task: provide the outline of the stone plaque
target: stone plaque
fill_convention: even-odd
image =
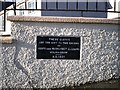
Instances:
[[[80,37],[67,37],[51,36],[37,36],[37,48],[36,46],[37,50],[36,48],[37,52],[37,59],[78,59],[79,61],[80,57]]]

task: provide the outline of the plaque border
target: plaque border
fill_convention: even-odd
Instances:
[[[48,36],[44,35],[37,35],[36,38],[36,45],[35,49],[36,53],[36,59],[40,59],[38,58],[37,57],[37,38],[40,37],[67,37],[71,38],[69,37],[78,38],[80,39],[79,43],[80,41],[79,46],[80,44],[79,49],[80,47],[79,53],[80,57],[79,55],[79,59],[62,59],[58,58],[52,59],[54,58],[48,59],[40,58],[43,60],[81,60],[82,50],[81,51],[82,47],[81,45],[83,44],[81,44],[82,40],[81,41],[82,37],[80,36],[56,36],[48,35],[50,36],[46,35]]]

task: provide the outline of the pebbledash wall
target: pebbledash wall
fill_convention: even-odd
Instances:
[[[2,44],[2,52],[1,57],[2,55],[1,64],[1,72],[2,72],[0,80],[0,87],[5,88],[28,88],[32,87],[37,88],[57,88],[66,86],[70,86],[84,84],[88,82],[95,82],[102,81],[114,78],[119,78],[120,74],[120,37],[119,39],[120,30],[119,26],[120,24],[120,20],[106,19],[97,19],[70,17],[38,17],[16,16],[11,16],[7,19],[14,23],[12,23],[12,37],[14,38],[12,43],[10,44]],[[80,60],[73,60],[43,59],[36,59],[36,43],[37,36],[62,36],[66,37],[68,36],[79,37],[81,38],[80,51]]]

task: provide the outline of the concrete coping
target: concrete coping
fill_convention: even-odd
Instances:
[[[93,18],[79,17],[54,17],[50,16],[52,17],[44,16],[39,17],[37,16],[8,16],[8,20],[14,22],[39,22],[54,23],[84,23],[88,24],[86,23],[91,24],[120,24],[120,19],[113,19],[99,18]]]
[[[4,44],[11,44],[13,41],[13,37],[11,36],[0,36],[0,45],[1,43]]]

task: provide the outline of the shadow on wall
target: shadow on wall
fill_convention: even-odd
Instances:
[[[59,16],[74,17],[82,17],[80,16],[84,17],[88,17],[101,18],[107,18],[107,12],[97,12],[83,11],[84,12],[78,11],[73,11],[76,10],[87,10],[88,7],[88,10],[94,10],[103,11],[107,11],[107,10],[112,8],[111,4],[108,2],[106,6],[106,2],[98,2],[96,5],[96,2],[87,2],[89,3],[83,2],[78,2],[78,4],[75,2],[67,2],[69,3],[65,2],[58,2],[58,4],[55,3],[57,2],[47,2],[47,5],[46,2],[42,2],[42,9],[52,9],[55,11],[41,11],[41,15],[44,16]],[[74,10],[72,11],[64,11],[66,10]],[[57,11],[57,10],[61,10],[62,11]]]
[[[24,42],[23,42],[19,40],[20,41],[14,40],[13,39],[13,44],[11,44],[11,46],[8,44],[3,44],[2,47],[6,48],[11,47],[15,47],[14,56],[14,60],[13,58],[14,62],[13,60],[15,67],[19,70],[23,72],[21,73],[24,73],[29,79],[28,84],[29,82],[30,86],[34,87],[32,85],[32,80],[29,74],[27,69],[22,65],[20,61],[22,61],[21,57],[20,60],[18,57],[22,56],[21,55],[21,53],[20,53],[22,49],[28,49],[26,50],[33,49],[36,47],[34,45]],[[7,67],[7,65],[4,65],[4,67]],[[27,51],[22,52],[24,53]],[[32,53],[34,53],[33,51]],[[34,58],[33,56],[32,58]],[[8,50],[9,50],[9,49],[8,48]],[[8,56],[9,58],[9,55]],[[9,76],[9,75],[8,74],[8,76]],[[15,78],[16,78],[16,77],[15,76]],[[7,83],[6,82],[6,84],[7,84]]]
[[[119,54],[118,58],[119,62],[118,65],[119,63],[119,68],[118,66],[119,70],[118,68],[120,74],[120,72],[120,24],[118,27],[118,33],[119,31],[118,35],[119,45]],[[120,0],[118,3],[118,11],[120,11]],[[118,13],[118,19],[120,19],[120,13]],[[119,24],[120,22],[120,21],[118,22]],[[120,75],[119,74],[119,76],[120,76]]]

